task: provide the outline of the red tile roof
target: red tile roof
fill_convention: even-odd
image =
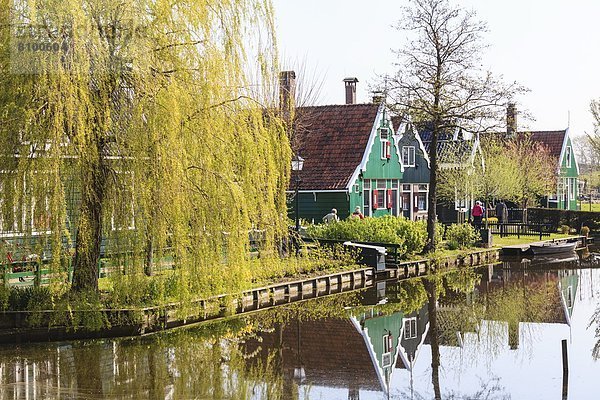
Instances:
[[[550,155],[558,161],[561,153],[564,140],[566,134],[566,130],[560,130],[558,131],[539,131],[523,132],[519,132],[519,135],[531,134],[531,140],[545,145],[549,149]]]
[[[247,340],[243,346],[248,355],[254,354],[255,358],[248,358],[248,362],[251,366],[259,360],[265,363],[269,355],[273,353],[278,347],[282,349],[282,364],[285,370],[293,370],[301,361],[305,368],[306,378],[308,384],[342,388],[353,388],[380,391],[381,387],[368,350],[362,335],[357,331],[349,319],[330,319],[302,321],[299,328],[295,319],[286,324],[280,337],[277,331],[260,333],[258,338]]]
[[[299,150],[298,154],[305,160],[301,174],[300,190],[334,190],[345,189],[354,171],[361,161],[372,129],[376,118],[379,105],[375,104],[354,104],[350,105],[340,105],[305,107],[296,108],[294,127],[294,142]]]

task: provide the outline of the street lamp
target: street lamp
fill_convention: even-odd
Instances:
[[[295,173],[294,181],[295,183],[295,216],[296,232],[300,232],[299,208],[299,186],[301,182],[300,173],[303,169],[304,159],[297,154],[296,154],[292,160],[292,169]]]

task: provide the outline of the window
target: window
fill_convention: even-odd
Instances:
[[[365,180],[363,183],[363,215],[366,216],[371,216],[371,184],[370,180]]]
[[[573,306],[573,295],[572,286],[568,286],[567,290],[567,294],[566,303],[568,308],[574,307]]]
[[[412,339],[417,337],[417,318],[415,317],[411,317],[413,318],[408,318],[404,320],[404,339]]]
[[[380,134],[380,138],[382,141],[385,140],[389,140],[389,129],[385,128],[380,128],[379,132]]]
[[[408,192],[412,191],[411,190],[411,185],[409,184],[404,184],[402,185],[403,191]]]
[[[569,178],[570,187],[569,188],[569,199],[571,200],[575,200],[576,188],[576,179],[574,178]]]
[[[568,146],[567,145],[565,154],[566,162],[566,166],[567,168],[571,168],[571,165],[572,151],[570,146]]]
[[[392,362],[392,358],[391,355],[393,348],[393,336],[390,332],[382,337],[383,346],[382,361],[382,367],[386,367],[391,366]]]
[[[405,166],[410,167],[414,167],[415,165],[415,147],[413,146],[403,146],[402,149],[402,164]]]
[[[381,159],[390,159],[391,157],[391,142],[388,140],[382,140],[381,143]]]
[[[421,191],[427,191],[428,189],[428,185],[426,184],[419,184],[418,186],[418,190]]]
[[[389,139],[389,129],[387,128],[380,128],[379,130],[379,134],[381,142],[381,159],[390,159],[391,157],[391,143]]]
[[[377,190],[375,190],[373,195],[374,199],[373,204],[376,209],[385,209],[386,207],[386,199],[387,195],[386,190],[386,181],[384,180],[377,180]]]
[[[419,193],[417,196],[417,206],[419,211],[423,211],[427,210],[427,194],[425,193]]]

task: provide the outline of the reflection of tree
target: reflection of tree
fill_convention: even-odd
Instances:
[[[595,360],[596,360],[600,359],[600,308],[598,308],[594,313],[591,319],[589,326],[596,324],[595,333],[595,337],[599,339],[598,340],[595,344],[592,350],[592,355],[594,359]]]
[[[436,280],[428,280],[430,279],[424,281],[425,290],[427,291],[429,323],[429,330],[432,359],[432,383],[434,388],[435,400],[441,400],[441,392],[439,380],[440,353],[439,346],[439,336],[437,318],[437,301],[438,293]]]
[[[102,381],[103,377],[100,364],[100,359],[97,355],[97,346],[92,346],[83,344],[85,345],[78,348],[74,349],[73,354],[74,367],[76,376],[78,393],[91,395],[91,397],[100,398],[104,396]]]

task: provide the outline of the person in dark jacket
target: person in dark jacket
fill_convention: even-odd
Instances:
[[[506,204],[502,201],[501,201],[497,203],[495,208],[496,214],[500,228],[500,237],[503,237],[504,235],[505,228],[504,224],[508,222],[508,210]]]

